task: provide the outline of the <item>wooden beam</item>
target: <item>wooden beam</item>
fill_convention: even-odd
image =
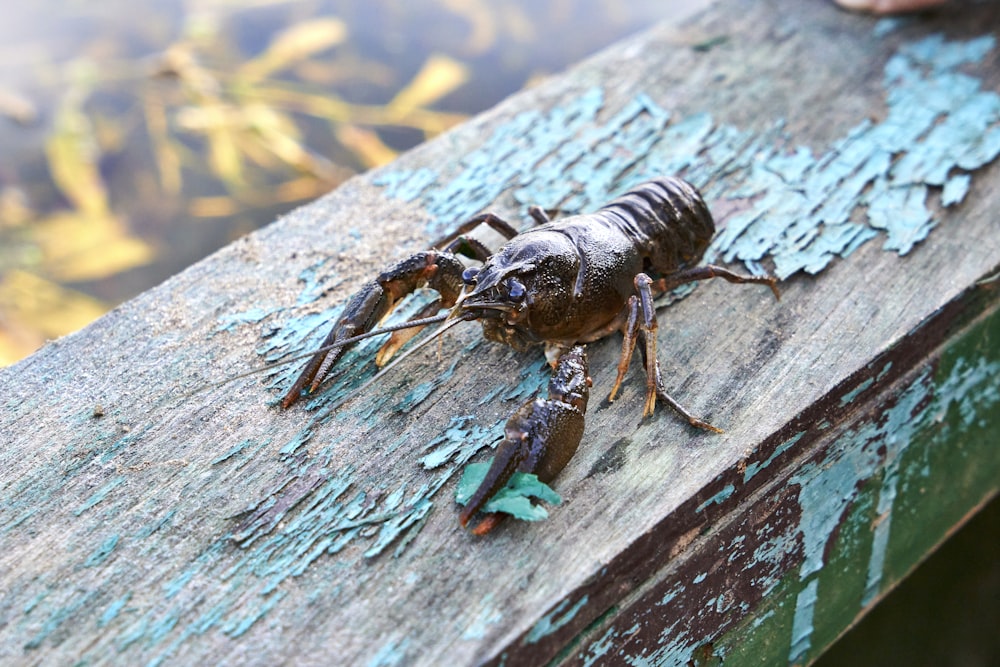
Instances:
[[[954,12],[880,21],[839,12],[826,2],[722,0],[682,28],[666,25],[617,46],[255,233],[0,374],[0,591],[0,661],[21,662],[428,664],[452,663],[531,664],[809,662],[996,491],[1000,474],[1000,351],[998,202],[1000,134],[996,32],[1000,10],[994,3],[956,3]],[[484,341],[471,324],[410,361],[334,413],[324,409],[372,375],[375,343],[358,346],[337,378],[305,408],[279,411],[273,403],[298,366],[196,392],[231,375],[313,346],[351,293],[388,262],[414,252],[460,220],[487,208],[514,220],[532,203],[565,213],[591,210],[648,176],[677,173],[701,187],[723,227],[711,251],[721,261],[769,266],[784,278],[780,303],[764,289],[708,283],[660,314],[660,358],[674,396],[727,431],[722,436],[694,432],[665,410],[640,424],[642,381],[631,374],[619,400],[606,403],[620,344],[615,336],[589,346],[594,389],[583,446],[554,485],[565,501],[542,523],[508,522],[484,540],[458,530],[452,493],[465,462],[485,458],[511,411],[548,381],[541,353],[520,354]]]

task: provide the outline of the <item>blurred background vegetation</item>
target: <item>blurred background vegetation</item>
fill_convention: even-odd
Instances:
[[[156,284],[237,237],[274,220],[281,213],[325,193],[351,175],[383,163],[537,80],[660,20],[677,17],[705,4],[705,0],[615,2],[611,0],[368,0],[144,0],[38,0],[33,3],[4,3],[0,11],[0,268],[0,366],[15,362],[48,340],[80,328],[116,304]]]
[[[355,173],[382,163],[540,79],[622,38],[664,20],[678,20],[707,4],[708,0],[348,0],[36,0],[32,3],[5,2],[0,9],[0,306],[0,366],[15,362],[51,339],[80,328],[116,304],[142,292],[232,240],[321,195]],[[821,659],[821,665],[998,665],[1000,656],[1000,504],[996,500]]]

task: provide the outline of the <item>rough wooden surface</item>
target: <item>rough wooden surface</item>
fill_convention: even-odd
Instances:
[[[682,28],[666,26],[629,41],[238,242],[0,374],[0,536],[0,662],[425,664],[456,663],[568,663],[808,662],[997,488],[1000,376],[997,271],[1000,128],[995,3],[961,5],[957,13],[886,22],[844,14],[821,2],[723,0]],[[614,405],[600,399],[612,384],[618,338],[589,346],[595,393],[582,449],[554,485],[565,500],[541,525],[509,522],[485,540],[458,531],[452,493],[464,462],[484,457],[510,411],[547,380],[540,353],[523,355],[486,343],[472,325],[419,356],[333,415],[322,409],[371,375],[374,344],[359,347],[338,379],[307,408],[279,411],[272,404],[296,368],[188,395],[193,389],[314,344],[353,289],[388,261],[411,253],[458,220],[486,208],[514,218],[531,203],[565,211],[590,210],[649,174],[681,173],[702,188],[724,226],[714,250],[726,261],[762,262],[786,277],[781,303],[756,288],[707,283],[660,315],[661,362],[674,396],[727,431],[721,437],[693,432],[666,411],[640,424],[641,381],[634,374]]]

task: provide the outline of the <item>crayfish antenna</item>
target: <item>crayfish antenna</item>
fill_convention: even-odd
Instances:
[[[368,380],[328,408],[326,412],[333,412],[354,398],[381,378],[398,364],[431,342],[439,338],[449,329],[463,322],[468,321],[475,318],[468,316],[458,316],[453,319],[450,314],[437,317],[446,320],[444,324],[427,337],[394,359]]]
[[[286,365],[293,362],[311,358],[324,353],[379,335],[413,327],[420,327],[446,321],[451,317],[451,311],[429,317],[386,326],[337,341],[333,343],[277,361],[266,364],[258,368],[243,372],[214,383],[206,384],[181,396],[181,398],[189,398],[201,392],[220,387],[240,379],[269,371]]]

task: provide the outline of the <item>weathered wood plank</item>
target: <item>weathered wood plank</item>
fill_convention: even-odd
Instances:
[[[0,637],[4,661],[336,662],[358,664],[466,662],[688,662],[809,661],[974,509],[997,491],[1000,384],[997,271],[1000,128],[995,5],[970,4],[954,15],[889,22],[842,14],[820,2],[723,0],[682,30],[665,26],[617,47],[231,246],[1,374]],[[757,289],[708,283],[660,317],[661,360],[676,397],[727,430],[721,437],[694,433],[668,413],[638,424],[641,383],[632,376],[620,401],[605,403],[618,352],[615,338],[589,346],[595,390],[583,447],[554,485],[566,501],[541,525],[508,523],[486,540],[457,531],[451,495],[461,466],[493,442],[509,412],[547,380],[540,355],[520,355],[484,342],[472,326],[445,340],[441,361],[429,350],[332,416],[322,409],[372,374],[373,344],[352,353],[345,373],[306,410],[279,411],[270,406],[296,368],[186,396],[192,388],[219,380],[276,355],[310,348],[353,289],[385,263],[417,249],[456,221],[487,207],[512,218],[534,203],[565,211],[590,210],[650,174],[681,173],[700,186],[725,226],[714,249],[726,261],[766,262],[787,278],[781,303]]]

